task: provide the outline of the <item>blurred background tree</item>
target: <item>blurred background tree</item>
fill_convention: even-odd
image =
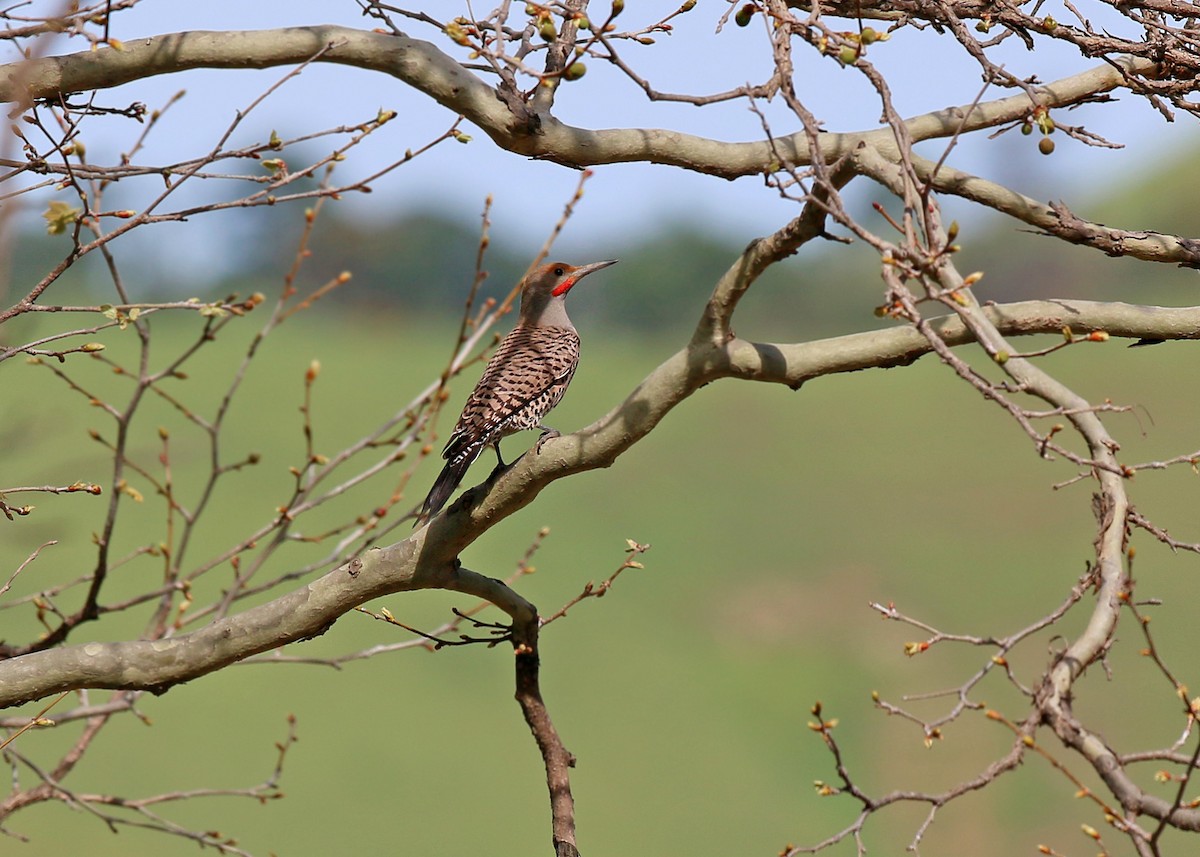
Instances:
[[[643,853],[892,853],[1185,853],[1199,823],[1191,667],[1197,405],[1188,387],[1200,312],[1189,292],[1196,268],[1196,6],[1097,2],[1088,7],[693,2],[650,9],[610,2],[404,8],[369,1],[211,9],[130,0],[96,4],[35,3],[6,10],[0,88],[12,125],[0,149],[2,464],[0,468],[0,696],[12,789],[0,805],[0,828],[27,855],[211,847],[224,853],[304,853],[382,837],[404,853],[537,853]],[[505,325],[509,299],[539,249],[574,262],[621,258],[607,282],[587,282],[570,297],[584,341],[583,366],[553,422],[570,434],[493,480],[478,464],[463,500],[411,533],[449,424]]]

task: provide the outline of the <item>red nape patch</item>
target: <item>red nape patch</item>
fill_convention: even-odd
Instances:
[[[570,279],[566,280],[554,289],[552,291],[552,296],[560,296],[564,294],[572,288],[576,281],[575,277]]]

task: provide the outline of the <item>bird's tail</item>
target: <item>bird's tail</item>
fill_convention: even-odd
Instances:
[[[439,512],[462,481],[473,460],[473,456],[458,456],[448,461],[437,478],[424,501],[417,523],[424,522]]]

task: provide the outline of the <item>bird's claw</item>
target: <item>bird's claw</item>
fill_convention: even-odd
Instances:
[[[553,429],[547,429],[540,436],[535,446],[535,453],[540,455],[544,444],[548,440],[560,437],[561,433],[557,430]]]

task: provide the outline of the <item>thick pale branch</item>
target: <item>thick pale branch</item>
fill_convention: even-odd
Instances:
[[[931,351],[930,343],[910,326],[794,344],[756,343],[736,337],[721,345],[697,339],[656,368],[621,405],[597,422],[572,435],[547,442],[539,456],[525,455],[499,477],[463,494],[447,514],[432,521],[430,540],[458,552],[469,544],[477,527],[486,527],[530,503],[542,488],[558,479],[577,472],[611,466],[622,453],[653,430],[667,413],[699,388],[721,378],[733,377],[797,387],[812,379],[830,374],[907,365]],[[1200,339],[1200,308],[1167,308],[1075,301],[1035,301],[987,307],[983,311],[1003,334],[1061,333],[1063,326],[1076,331],[1106,330],[1110,335],[1144,339]],[[958,317],[947,317],[931,322],[947,345],[973,343],[974,337]],[[747,265],[744,254],[738,265]]]
[[[657,367],[619,407],[581,432],[548,442],[540,455],[527,454],[497,478],[465,493],[452,507],[404,542],[364,553],[360,558],[287,595],[191,633],[160,641],[92,643],[61,647],[0,662],[0,709],[70,688],[104,688],[161,691],[250,656],[323,633],[340,616],[372,598],[391,593],[428,588],[453,588],[488,598],[512,614],[524,609],[518,596],[478,588],[486,585],[457,570],[457,555],[494,524],[529,503],[547,484],[574,473],[609,466],[627,449],[650,432],[667,413],[703,385],[726,376],[796,386],[822,375],[909,364],[930,350],[929,342],[906,326],[799,344],[761,344],[735,338],[720,346],[695,342]],[[1200,339],[1200,308],[1164,308],[1072,301],[1045,301],[988,307],[984,311],[1003,334],[1058,333],[1066,325],[1077,331],[1104,329],[1112,335],[1143,339]],[[960,320],[947,317],[935,323],[943,339],[952,345],[974,341]]]
[[[258,31],[187,32],[127,41],[122,50],[105,49],[0,66],[0,101],[27,102],[124,84],[142,78],[200,68],[261,68],[312,61],[337,63],[390,74],[478,125],[503,149],[574,166],[640,161],[670,165],[728,178],[760,173],[782,160],[793,168],[810,163],[815,146],[827,163],[842,158],[858,172],[871,174],[868,152],[888,163],[898,163],[900,157],[891,128],[852,133],[823,133],[814,144],[803,131],[763,141],[732,143],[661,129],[584,129],[563,124],[547,112],[536,113],[497,95],[497,91],[430,42],[330,25]],[[1111,254],[1200,266],[1200,241],[1149,232],[1130,232],[1084,221],[1062,206],[1048,205],[944,165],[935,171],[931,162],[912,156],[917,173],[939,191],[955,194],[1013,216],[1055,236]],[[1035,104],[1023,93],[989,102],[948,108],[910,118],[903,124],[914,142],[1001,126],[1028,118]],[[1148,74],[1154,66],[1146,60],[1124,58],[1034,89],[1040,105],[1049,108],[1069,106],[1124,85],[1126,73]]]
[[[761,173],[781,156],[794,167],[810,161],[810,142],[803,131],[771,140],[731,143],[669,130],[646,128],[591,130],[566,125],[547,113],[524,112],[500,99],[497,91],[429,42],[332,25],[319,25],[258,31],[187,32],[127,40],[122,51],[109,48],[57,57],[41,58],[0,66],[0,101],[22,103],[121,85],[142,78],[200,68],[262,68],[304,62],[329,45],[317,60],[386,73],[419,90],[482,128],[501,148],[577,167],[626,162],[659,163],[729,178]],[[953,107],[911,118],[906,123],[913,141],[944,137],[1017,121],[1029,115],[1035,105],[1023,94],[970,106]],[[1121,68],[1106,64],[1035,89],[1040,103],[1049,109],[1081,102],[1126,84]],[[863,132],[822,134],[818,142],[821,154],[829,163],[865,144],[894,157],[896,146],[891,128]],[[1146,75],[1155,67],[1148,60],[1129,59],[1115,65]]]
[[[1126,73],[1149,74],[1155,69],[1154,64],[1146,60],[1124,57],[1110,64],[1104,64],[1059,80],[1032,88],[1038,97],[1038,105],[1032,104],[1029,96],[1023,93],[974,105],[955,106],[908,119],[905,124],[914,142],[937,138],[944,138],[1007,124],[1028,117],[1036,105],[1051,109],[1073,106],[1126,85]],[[890,130],[882,129],[874,133],[882,136],[891,134]]]
[[[375,550],[293,592],[232,617],[218,620],[196,632],[155,641],[93,642],[33,653],[0,662],[0,709],[69,689],[104,688],[161,692],[178,683],[194,679],[249,656],[324,633],[337,618],[367,600],[387,593],[438,586],[453,571],[448,565],[427,572],[411,559],[422,543],[416,538],[387,548]]]
[[[827,210],[832,195],[845,186],[855,175],[848,161],[842,161],[830,176],[828,185],[818,183],[799,215],[783,228],[769,237],[753,241],[740,256],[738,262],[724,274],[716,286],[706,306],[694,335],[696,345],[712,344],[718,347],[733,338],[731,323],[733,314],[739,302],[749,288],[768,267],[794,254],[807,242],[826,235]]]
[[[0,102],[52,99],[78,92],[110,88],[144,78],[199,68],[230,69],[259,69],[305,62],[330,45],[318,60],[387,73],[419,89],[456,112],[502,128],[511,118],[488,86],[430,43],[401,36],[392,36],[333,25],[320,25],[256,31],[193,31],[127,40],[120,51],[108,48],[56,57],[42,58],[0,66]]]
[[[1128,812],[1150,815],[1181,829],[1200,830],[1200,812],[1192,808],[1185,809],[1144,791],[1127,775],[1116,754],[1099,735],[1076,719],[1072,710],[1075,681],[1104,654],[1114,637],[1123,599],[1128,598],[1130,584],[1125,564],[1130,505],[1124,475],[1116,453],[1121,449],[1089,402],[1025,357],[1009,356],[1002,364],[1005,372],[1025,391],[1062,410],[1086,443],[1097,466],[1092,470],[1100,488],[1094,498],[1097,527],[1095,568],[1097,595],[1086,627],[1076,634],[1046,674],[1035,696],[1041,715],[1062,741],[1085,757]],[[974,301],[965,301],[956,312],[989,355],[1013,354],[1013,349],[997,325]],[[961,289],[965,284],[951,265],[940,268],[939,285],[948,290]]]
[[[1200,240],[1143,230],[1127,231],[1081,220],[1063,204],[1047,204],[1039,202],[1002,185],[943,165],[935,171],[933,162],[913,154],[912,161],[917,174],[937,191],[962,197],[1009,215],[1054,236],[1070,242],[1095,248],[1113,256],[1129,256],[1148,261],[1174,263],[1191,267],[1200,267]]]

